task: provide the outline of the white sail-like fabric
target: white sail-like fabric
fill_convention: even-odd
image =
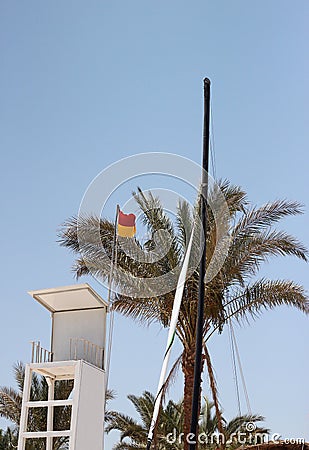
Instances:
[[[153,415],[147,439],[147,449],[149,449],[153,438],[154,431],[159,413],[165,380],[173,342],[176,332],[176,330],[183,293],[190,256],[192,246],[194,231],[194,227],[193,227],[189,243],[187,249],[179,277],[176,290],[168,335],[166,349],[162,366],[154,408]]]

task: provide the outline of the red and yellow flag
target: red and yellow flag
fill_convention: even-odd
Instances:
[[[136,217],[134,214],[126,214],[119,210],[118,219],[118,236],[122,237],[126,237],[133,238],[136,232],[136,227],[135,223]]]

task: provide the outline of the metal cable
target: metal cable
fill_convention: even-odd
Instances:
[[[213,177],[216,181],[216,166],[215,147],[214,127],[213,113],[212,102],[211,100],[210,111],[211,111],[210,118],[210,126],[211,130],[210,131],[210,148],[211,162],[213,174]]]
[[[233,337],[232,332],[231,320],[230,318],[228,322],[229,326],[229,336],[231,353],[232,365],[234,378],[235,388],[238,406],[238,411],[240,417],[241,415],[241,405],[240,398],[239,385],[238,380],[236,363],[235,352]]]
[[[240,356],[237,343],[236,338],[232,324],[230,320],[230,324],[232,335],[232,337],[234,342],[234,346],[236,353],[238,364],[239,369],[242,382],[247,408],[248,413],[252,416],[252,411],[251,407],[248,393],[244,375],[240,358]]]

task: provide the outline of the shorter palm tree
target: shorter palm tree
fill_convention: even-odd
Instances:
[[[263,442],[263,437],[269,434],[269,429],[256,425],[260,422],[266,421],[263,416],[254,414],[239,415],[228,422],[222,416],[222,431],[219,432],[218,416],[214,410],[215,405],[206,397],[204,397],[204,403],[201,410],[200,420],[199,424],[200,442],[199,449],[216,449],[221,443],[222,446],[231,450],[235,449],[243,445],[259,444]]]
[[[112,449],[117,450],[146,449],[148,432],[152,418],[155,400],[155,397],[149,391],[144,391],[140,397],[133,395],[128,395],[128,398],[133,404],[140,417],[141,421],[139,422],[127,415],[114,411],[110,411],[110,416],[107,422],[106,431],[108,433],[113,430],[120,431],[120,441]],[[169,433],[173,433],[175,428],[177,435],[181,432],[183,425],[183,402],[175,403],[171,399],[164,408],[163,406],[156,428],[155,437],[153,441],[153,445],[156,450],[163,450],[182,449],[183,447],[174,443],[169,443],[166,438]]]
[[[217,416],[214,410],[214,403],[209,401],[207,397],[204,397],[204,401],[200,416],[199,427],[199,449],[216,449],[222,444],[227,448],[232,450],[243,444],[259,443],[262,438],[269,430],[256,424],[265,420],[263,416],[253,414],[237,416],[228,423],[223,417],[223,435],[219,433]],[[107,434],[114,429],[120,432],[120,441],[114,445],[113,450],[121,450],[146,449],[148,432],[151,421],[155,401],[155,397],[150,392],[146,391],[140,397],[133,395],[128,395],[128,399],[132,402],[136,410],[140,417],[140,422],[127,415],[114,411],[110,411],[106,429]],[[170,399],[165,407],[163,407],[156,427],[155,437],[153,441],[153,450],[183,450],[184,446],[183,430],[184,408],[183,401],[174,402]],[[246,426],[250,423],[250,427]]]

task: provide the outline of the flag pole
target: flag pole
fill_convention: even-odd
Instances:
[[[195,362],[194,371],[194,381],[192,405],[191,426],[190,430],[191,434],[194,438],[190,439],[189,450],[193,450],[197,449],[197,444],[198,422],[200,410],[201,384],[202,353],[203,337],[204,311],[205,289],[206,257],[206,252],[207,224],[208,220],[207,215],[208,176],[209,164],[209,133],[210,111],[210,79],[204,78],[204,111],[203,134],[202,178],[200,210],[201,223],[201,231],[200,242],[202,253],[199,269],[198,300],[196,335]]]
[[[109,368],[110,370],[111,352],[112,339],[114,320],[114,314],[110,307],[111,307],[111,298],[112,290],[113,276],[114,268],[117,264],[117,229],[120,206],[117,204],[116,208],[116,212],[114,226],[114,231],[112,248],[111,263],[109,276],[108,283],[108,295],[107,297],[108,309],[110,313],[110,322],[109,333],[108,346],[106,366],[106,389],[108,388]]]
[[[114,224],[114,228],[113,241],[112,248],[111,263],[109,276],[108,283],[108,295],[107,302],[110,306],[111,298],[112,284],[113,272],[115,260],[115,253],[117,237],[117,226],[120,207],[117,203],[116,210],[116,212]]]

